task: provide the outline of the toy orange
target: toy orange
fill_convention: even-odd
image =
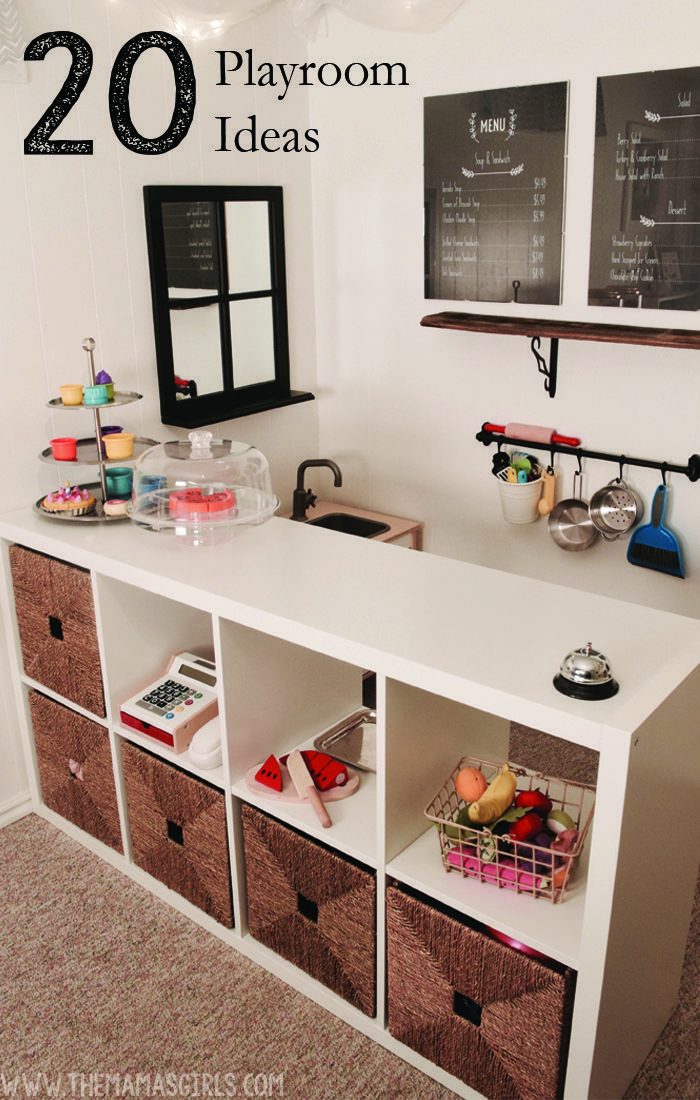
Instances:
[[[471,803],[477,801],[484,793],[488,786],[487,780],[483,774],[478,768],[471,766],[466,766],[460,770],[455,778],[455,789],[460,798],[467,803]]]

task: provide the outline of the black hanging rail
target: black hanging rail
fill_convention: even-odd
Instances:
[[[530,451],[546,451],[550,453],[552,466],[554,462],[554,454],[558,453],[571,455],[579,460],[586,458],[610,462],[618,465],[621,477],[623,466],[633,466],[657,469],[664,475],[670,472],[686,475],[692,483],[700,479],[700,455],[696,454],[691,455],[686,465],[682,465],[586,449],[553,442],[546,443],[509,436],[491,431],[484,425],[476,435],[476,440],[487,446],[495,443],[500,447],[505,444],[512,444]]]

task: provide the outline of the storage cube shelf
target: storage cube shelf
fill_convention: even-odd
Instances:
[[[494,940],[486,931],[472,927],[457,915],[438,910],[435,906],[392,886],[387,891],[388,1026],[396,1037],[491,1100],[555,1100],[560,1095],[576,977],[569,969],[557,968]]]
[[[14,590],[15,606],[25,673],[31,678],[96,715],[105,716],[105,707],[90,573],[20,546],[10,546],[9,551]]]
[[[140,867],[227,927],[233,927],[230,871],[224,798],[221,792],[128,742],[121,745],[130,837],[134,861]]]
[[[42,795],[45,805],[98,840],[119,852],[123,849],[110,743],[108,729],[32,689],[28,694]]]
[[[365,1014],[373,1017],[375,1011],[376,967],[376,884],[374,874],[286,827],[250,806],[243,805],[242,813],[245,854],[248,921],[251,935],[334,991]]]
[[[0,516],[5,625],[34,809],[239,950],[465,1098],[620,1097],[655,1042],[676,1001],[700,850],[700,745],[694,722],[700,703],[700,623],[685,618],[277,519],[237,533],[230,543],[187,553],[131,526],[50,525],[27,509]],[[561,905],[496,887],[444,870],[437,831],[424,812],[464,756],[540,768],[525,758],[529,732],[555,740],[565,764],[580,746],[597,760],[593,816],[579,863]],[[361,773],[358,793],[329,807],[333,826],[323,830],[308,802],[277,802],[250,790],[246,774],[268,757],[311,746],[316,736],[361,705],[365,670],[376,671],[376,773]],[[210,774],[119,722],[119,703],[163,672],[174,652],[197,651],[216,662],[224,763]],[[563,655],[589,639],[609,655],[621,687],[617,697],[592,703],[565,698],[551,684]],[[683,843],[671,846],[647,806],[679,802],[684,804]],[[536,660],[499,662],[505,634],[524,639]],[[543,954],[551,963],[521,955],[484,932],[483,925]],[[533,1038],[526,1018],[509,1025],[526,1002],[540,1023]],[[648,890],[649,866],[664,868],[664,891]],[[474,987],[461,982],[462,970],[482,975]],[[517,726],[517,758],[510,758],[510,735]]]

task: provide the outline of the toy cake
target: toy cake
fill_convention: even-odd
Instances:
[[[181,516],[185,519],[206,518],[215,519],[222,518],[234,514],[236,503],[235,494],[230,490],[223,490],[206,494],[199,488],[190,488],[169,493],[169,509],[171,514]]]
[[[49,492],[41,503],[41,507],[47,512],[64,514],[71,516],[77,516],[90,513],[96,508],[96,497],[87,489],[67,486],[54,492]]]

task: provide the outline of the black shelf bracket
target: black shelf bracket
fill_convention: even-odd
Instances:
[[[558,351],[559,340],[557,336],[550,339],[550,351],[549,364],[540,353],[541,340],[539,336],[533,336],[531,340],[531,349],[536,359],[539,372],[545,376],[544,387],[550,398],[555,398],[557,383]]]
[[[553,466],[555,453],[568,454],[577,458],[580,466],[581,458],[612,462],[619,467],[621,478],[623,466],[633,466],[658,469],[665,478],[666,473],[673,472],[685,475],[692,482],[700,481],[700,454],[691,454],[686,465],[673,464],[663,461],[651,460],[569,446],[560,443],[550,442],[546,444],[493,432],[484,425],[476,435],[476,440],[487,446],[494,443],[500,448],[502,444],[511,444],[532,451],[545,450],[550,453],[551,462]]]

